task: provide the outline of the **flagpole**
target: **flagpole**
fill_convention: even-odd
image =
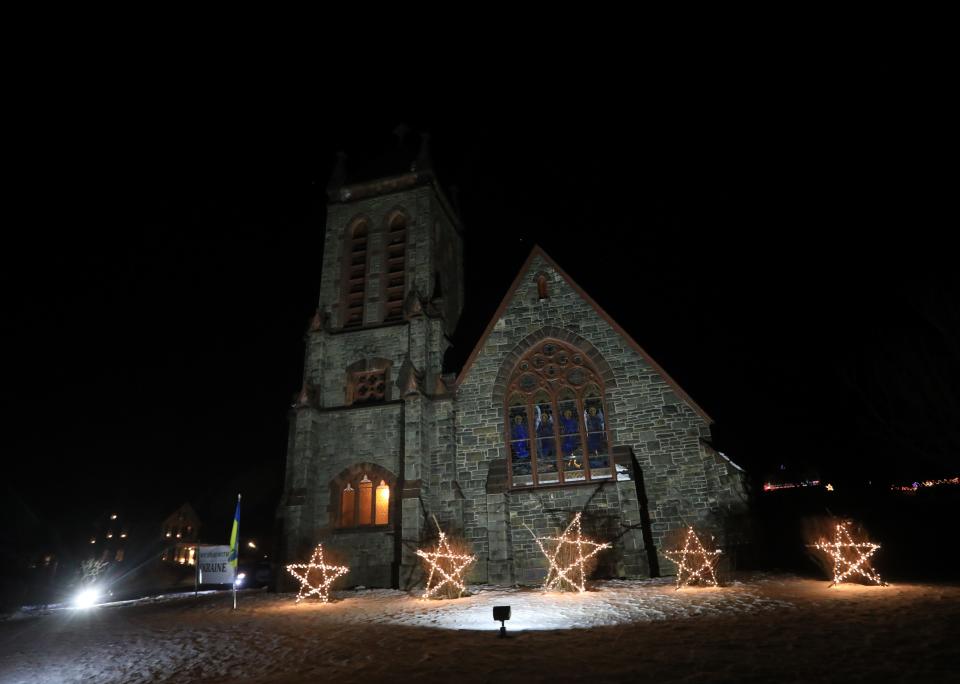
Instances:
[[[236,556],[234,562],[234,579],[232,583],[233,597],[233,610],[237,610],[237,577],[239,565],[239,550],[240,546],[239,525],[239,514],[240,510],[241,494],[238,494],[237,508],[235,518],[235,527],[232,535],[233,539],[231,540],[235,545],[235,550]]]

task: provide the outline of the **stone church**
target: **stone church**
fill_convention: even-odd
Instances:
[[[674,571],[661,550],[666,535],[693,522],[724,538],[724,517],[743,505],[743,487],[740,469],[709,446],[711,419],[606,312],[539,247],[531,251],[459,374],[443,373],[443,360],[464,305],[463,226],[439,184],[424,149],[400,171],[345,183],[342,158],[330,182],[318,311],[307,331],[303,385],[292,407],[284,494],[278,510],[282,562],[303,562],[317,542],[323,542],[326,557],[350,565],[346,586],[410,588],[424,579],[415,550],[436,538],[435,518],[445,531],[462,537],[477,557],[470,583],[533,584],[543,581],[548,567],[531,534],[557,534],[581,510],[586,534],[614,545],[601,555],[598,575],[639,578]]]

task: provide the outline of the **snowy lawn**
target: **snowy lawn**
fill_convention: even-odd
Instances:
[[[784,576],[745,576],[724,587],[675,590],[669,580],[600,582],[587,594],[546,594],[538,590],[471,587],[472,596],[453,601],[422,600],[399,591],[379,590],[335,592],[333,604],[294,603],[293,595],[241,593],[239,611],[231,611],[229,593],[175,596],[104,606],[85,611],[61,608],[17,614],[0,621],[0,682],[329,681],[490,681],[651,680],[656,682],[909,680],[914,681],[959,681],[960,586],[904,583],[887,587],[845,586],[829,589],[828,582]],[[509,639],[498,639],[492,606],[510,604]]]

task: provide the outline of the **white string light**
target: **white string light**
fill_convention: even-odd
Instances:
[[[301,585],[296,599],[296,603],[315,594],[324,603],[328,602],[329,589],[332,583],[339,577],[349,572],[349,567],[324,564],[322,544],[318,544],[308,564],[291,564],[286,566],[287,570],[300,581]],[[315,587],[310,580],[310,574],[312,570],[318,570],[320,575],[320,582]]]
[[[714,566],[718,557],[722,552],[721,550],[707,551],[696,534],[694,528],[690,525],[683,549],[665,550],[664,554],[678,566],[677,585],[678,590],[683,586],[688,586],[696,582],[702,582],[711,586],[718,586],[714,571]]]
[[[834,577],[830,587],[835,586],[855,575],[859,575],[867,580],[876,584],[886,586],[879,576],[871,567],[867,560],[879,549],[880,545],[870,542],[855,543],[848,529],[848,521],[836,524],[835,539],[833,543],[828,543],[822,539],[813,547],[825,552],[833,558],[834,564]],[[844,552],[852,552],[857,555],[856,559],[850,561]]]
[[[556,590],[560,591],[575,590],[582,593],[586,591],[585,562],[603,549],[612,548],[610,543],[598,543],[582,537],[581,522],[581,513],[578,512],[560,537],[538,537],[528,528],[550,565],[544,587],[546,591]],[[574,546],[576,550],[574,558],[569,564],[564,565],[561,559],[564,545]],[[557,543],[550,554],[544,546],[544,541]],[[584,553],[585,546],[589,550]]]
[[[450,546],[445,534],[440,528],[435,518],[433,518],[439,533],[439,541],[435,551],[428,552],[419,549],[415,552],[427,563],[430,569],[426,589],[422,597],[426,599],[439,595],[440,590],[448,584],[457,591],[458,599],[466,590],[462,577],[463,570],[476,560],[476,556],[472,555],[454,553]],[[434,578],[438,580],[434,585]],[[443,566],[449,566],[449,570]]]

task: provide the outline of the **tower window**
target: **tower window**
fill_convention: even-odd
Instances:
[[[364,220],[356,221],[349,233],[349,238],[346,242],[343,285],[343,328],[359,327],[363,325],[367,271],[368,235],[368,223]]]
[[[337,528],[371,527],[388,525],[390,520],[391,485],[387,483],[387,473],[383,471],[383,477],[378,476],[379,467],[371,466],[372,470],[354,475],[352,479],[339,488],[339,518],[337,522]],[[372,480],[370,474],[375,476]]]
[[[356,371],[351,374],[349,395],[351,404],[372,403],[386,400],[386,369],[375,369],[366,371]]]
[[[537,285],[538,299],[540,300],[547,299],[549,296],[547,279],[545,275],[540,275],[537,279]]]
[[[385,308],[384,321],[391,321],[401,320],[403,315],[403,302],[405,294],[405,251],[407,239],[407,219],[402,213],[394,213],[389,220],[386,237],[386,253],[385,298]]]

